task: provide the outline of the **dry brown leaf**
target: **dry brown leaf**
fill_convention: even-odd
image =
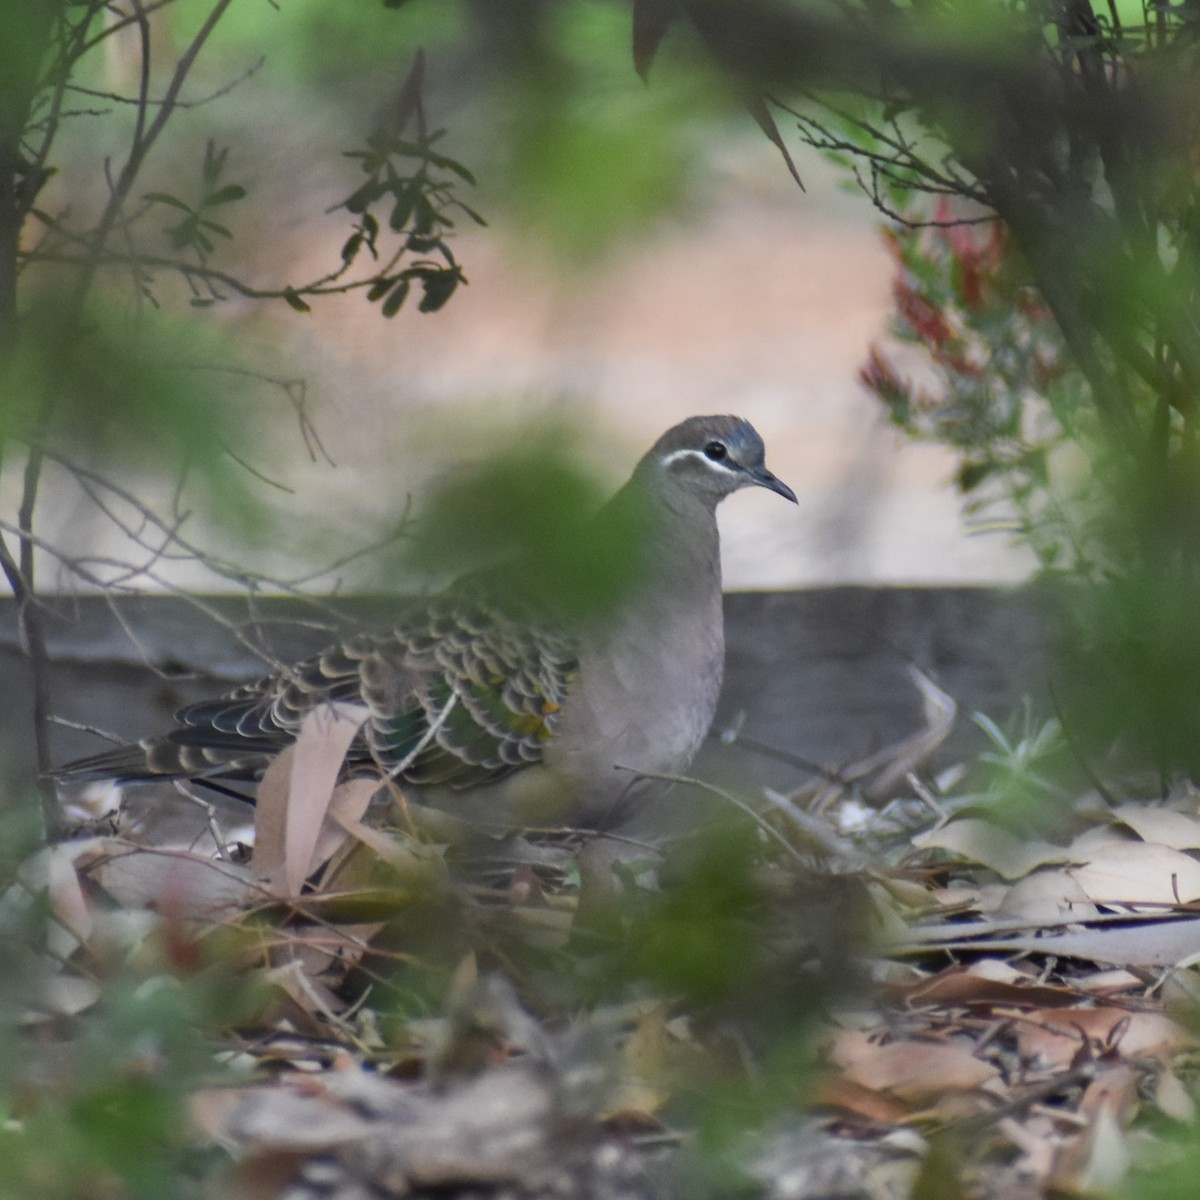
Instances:
[[[336,996],[307,973],[302,962],[294,960],[264,973],[263,980],[278,990],[281,1008],[296,1029],[316,1035],[326,1035],[330,1024],[336,1024],[336,1017],[346,1006],[345,1002]]]
[[[286,814],[284,845],[284,881],[288,894],[297,896],[314,866],[314,856],[347,751],[370,713],[365,706],[341,703],[321,704],[304,715],[294,749]]]
[[[1180,850],[1200,849],[1200,818],[1160,806],[1135,803],[1124,803],[1113,811],[1113,818],[1132,829],[1144,841],[1159,844]]]
[[[940,1095],[930,1104],[909,1113],[907,1120],[917,1126],[942,1126],[948,1123],[954,1123],[987,1114],[995,1114],[998,1098],[996,1093],[1002,1090],[998,1084],[990,1087],[965,1091],[949,1091]]]
[[[1044,865],[1069,862],[1071,857],[1065,849],[1042,841],[1019,838],[989,822],[975,818],[961,818],[912,838],[913,845],[922,849],[941,849],[989,868],[1005,879],[1017,879]]]
[[[879,872],[867,872],[870,879],[881,887],[899,904],[910,909],[926,909],[932,899],[936,899],[939,903],[945,904],[950,903],[944,897],[948,889],[931,889],[924,883]],[[961,890],[969,896],[967,888]]]
[[[1007,1116],[998,1123],[998,1131],[1021,1152],[1020,1172],[1023,1179],[1041,1181],[1048,1176],[1060,1146],[1060,1142],[1052,1125],[1044,1118],[1026,1118],[1023,1122]]]
[[[947,1091],[963,1091],[981,1087],[998,1078],[999,1073],[994,1066],[977,1058],[969,1048],[958,1044],[909,1041],[897,1041],[882,1045],[873,1045],[845,1068],[844,1074],[849,1081],[870,1089],[885,1092],[911,1105],[924,1106],[939,1099]]]
[[[1164,1059],[1191,1044],[1193,1039],[1177,1024],[1161,1012],[1131,1011],[1114,1007],[1067,1009],[1042,1009],[1033,1014],[1014,1011],[1007,1014],[1015,1018],[1019,1052],[1021,1056],[1043,1068],[1063,1069],[1070,1066],[1086,1042],[1098,1051],[1113,1051],[1128,1059]]]
[[[362,777],[342,782],[335,787],[312,854],[309,870],[309,874],[321,869],[354,835],[350,826],[358,826],[380,784],[379,779],[372,777]]]
[[[881,1020],[877,1013],[851,1015],[860,1019],[835,1030],[829,1040],[826,1055],[830,1063],[845,1068],[862,1058],[873,1053],[880,1043],[882,1035]],[[846,1014],[837,1014],[839,1022],[845,1018]]]
[[[983,924],[937,929],[933,937],[925,930],[917,931],[925,936],[910,939],[910,945],[948,950],[989,951],[995,953],[1028,953],[1063,956],[1118,966],[1176,966],[1200,951],[1200,918],[1171,918],[1131,923],[1107,923],[1083,929],[1040,936],[987,936],[989,927]],[[964,936],[969,930],[977,936]]]
[[[1002,905],[1008,894],[1011,885],[997,881],[981,885],[978,891],[977,911],[982,915],[989,915],[996,912]]]
[[[37,1012],[27,1012],[25,1020],[37,1020],[48,1014],[63,1016],[74,1016],[90,1008],[101,1000],[103,993],[101,986],[94,980],[58,972],[39,982],[37,986]]]
[[[1101,996],[1109,997],[1132,992],[1141,992],[1146,985],[1139,976],[1124,968],[1115,969],[1099,970],[1073,977],[1073,983],[1079,990]]]
[[[256,791],[253,863],[256,876],[275,892],[280,889],[284,876],[285,843],[287,820],[287,805],[295,746],[290,745],[276,755],[268,765]]]
[[[49,846],[46,867],[46,888],[51,911],[55,917],[73,936],[81,944],[86,944],[94,931],[94,921],[90,906],[82,888],[76,866],[76,856],[67,845]]]
[[[1126,827],[1107,823],[1093,826],[1074,838],[1069,847],[1070,860],[1076,862],[1085,861],[1104,847],[1133,844],[1137,839]]]
[[[230,1087],[208,1087],[197,1089],[189,1094],[186,1101],[186,1115],[192,1131],[209,1140],[219,1141],[233,1111],[242,1101],[244,1093]]]
[[[944,887],[933,888],[928,897],[944,909],[967,910],[977,908],[980,897],[980,888],[965,885],[960,883]]]
[[[663,1006],[657,1006],[638,1021],[622,1049],[617,1092],[607,1107],[607,1112],[639,1112],[652,1115],[658,1111],[669,1097],[670,1091],[668,1076],[672,1037],[667,1028]]]
[[[1194,1123],[1196,1116],[1196,1103],[1175,1073],[1169,1070],[1163,1070],[1157,1077],[1154,1088],[1154,1103],[1160,1111],[1173,1120],[1187,1124]]]
[[[1140,1076],[1135,1068],[1125,1063],[1110,1068],[1095,1077],[1087,1086],[1079,1106],[1079,1115],[1094,1118],[1103,1110],[1109,1110],[1124,1128],[1131,1124],[1139,1109],[1138,1091]]]
[[[1079,881],[1071,873],[1062,869],[1036,871],[1013,884],[1001,904],[995,911],[997,917],[1024,918],[1034,923],[1072,915],[1082,921],[1098,915],[1098,910],[1089,900]]]
[[[344,1105],[324,1087],[322,1078],[269,1087],[252,1087],[237,1091],[238,1103],[209,1116],[222,1122],[221,1140],[235,1142],[242,1154],[297,1150],[309,1153],[345,1151],[370,1137],[376,1124],[367,1115],[356,1112]]]
[[[1125,1132],[1117,1115],[1111,1108],[1103,1105],[1083,1130],[1059,1150],[1049,1177],[1049,1189],[1053,1194],[1095,1197],[1113,1195],[1125,1178],[1132,1162]]]
[[[256,894],[253,874],[248,868],[177,850],[159,850],[133,847],[116,839],[107,840],[108,852],[95,854],[87,869],[87,875],[123,907],[156,910],[179,918],[217,920],[229,915],[246,905]]]
[[[344,756],[369,713],[362,705],[324,704],[305,715],[297,741],[280,752],[270,763],[258,788],[256,801],[254,866],[257,875],[278,895],[297,895],[312,870],[321,833],[328,827],[328,840],[334,843],[330,856],[345,838],[336,825],[327,822]],[[341,804],[357,806],[362,788],[353,787]]]
[[[931,979],[899,990],[909,1004],[915,1006],[942,1005],[965,1005],[1024,1004],[1034,1006],[1067,1006],[1079,1000],[1077,993],[1067,988],[1042,984],[998,959],[984,958],[967,967],[958,965],[947,968]]]
[[[1200,862],[1188,855],[1165,846],[1149,843],[1131,842],[1126,844],[1102,846],[1084,862],[1068,870],[1090,899],[1097,903],[1144,904],[1159,906],[1189,902],[1200,898]]]
[[[899,1124],[908,1114],[908,1107],[886,1093],[856,1083],[842,1075],[834,1075],[822,1081],[818,1092],[817,1103],[824,1106],[835,1108],[857,1115],[873,1123],[887,1125]]]
[[[908,933],[909,923],[904,911],[894,898],[891,892],[875,881],[867,883],[866,895],[870,908],[868,929],[871,941],[876,946],[885,946],[904,941]]]
[[[948,910],[947,915],[972,911],[982,914],[990,914],[1001,908],[1010,890],[1010,885],[998,882],[991,882],[971,887],[956,885],[934,890],[932,897],[943,909]]]

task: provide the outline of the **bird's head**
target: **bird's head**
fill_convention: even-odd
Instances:
[[[653,474],[657,484],[669,495],[673,492],[701,498],[714,507],[727,495],[747,486],[764,487],[795,503],[797,499],[793,491],[765,467],[763,439],[748,421],[732,415],[694,416],[671,428],[661,436],[642,461],[639,471]]]

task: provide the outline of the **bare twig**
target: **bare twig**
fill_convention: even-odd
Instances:
[[[175,99],[174,107],[181,110],[200,108],[227,96],[256,74],[267,61],[264,55],[258,59],[238,76],[205,95],[192,100]],[[93,89],[77,84],[68,84],[65,90],[71,93],[90,96],[126,105],[143,105],[147,107],[162,106],[166,99],[158,99],[126,96],[115,92]],[[141,5],[142,12],[147,13],[155,6]]]
[[[811,864],[810,859],[794,846],[754,808],[731,793],[706,782],[692,777],[665,773],[643,771],[620,764],[615,764],[615,769],[632,773],[636,778],[653,780],[695,787],[719,798],[737,808],[747,816],[769,837],[781,845],[790,856],[807,869]]]

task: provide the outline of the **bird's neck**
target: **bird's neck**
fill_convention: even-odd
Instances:
[[[637,547],[633,564],[647,587],[677,593],[679,602],[686,602],[689,596],[721,591],[719,537],[714,505],[710,498],[677,489],[669,491],[636,473],[608,505],[608,514],[612,519],[625,522],[630,532],[631,547]]]

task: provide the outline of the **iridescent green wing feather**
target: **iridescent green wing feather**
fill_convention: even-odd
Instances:
[[[204,778],[250,781],[260,776],[268,760],[296,737],[304,714],[325,702],[364,704],[370,715],[347,757],[352,771],[381,770],[404,782],[466,788],[539,760],[556,731],[558,715],[576,668],[571,644],[550,628],[479,602],[458,603],[450,596],[409,608],[390,635],[357,637],[338,644],[280,675],[265,677],[211,701],[188,706],[176,714],[180,726],[162,737],[70,764],[59,776],[66,779]]]

